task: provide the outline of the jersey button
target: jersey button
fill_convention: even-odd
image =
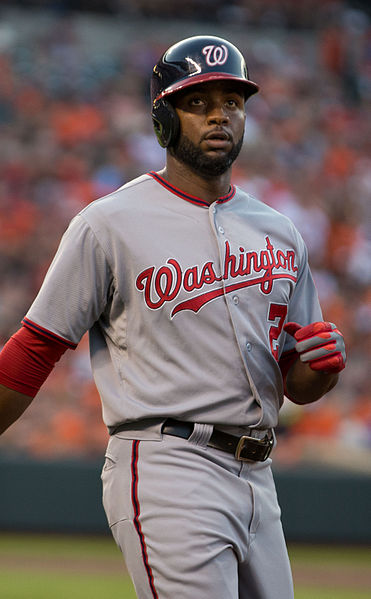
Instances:
[[[252,346],[250,342],[247,342],[246,344],[246,348],[249,353],[252,349]]]
[[[218,230],[221,234],[224,234],[224,228],[221,226],[220,227],[219,225]]]
[[[239,303],[239,299],[238,296],[234,295],[236,296],[233,296],[232,300],[235,305],[237,305]]]

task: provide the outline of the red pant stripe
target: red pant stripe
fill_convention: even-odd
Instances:
[[[132,483],[131,487],[132,493],[132,502],[134,510],[134,525],[139,537],[144,565],[147,573],[148,579],[152,594],[153,599],[159,599],[154,584],[152,569],[149,564],[146,543],[142,530],[140,520],[140,506],[138,498],[138,469],[139,445],[140,441],[134,439],[132,447],[132,459],[131,463],[132,479]]]

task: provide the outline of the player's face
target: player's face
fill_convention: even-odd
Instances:
[[[174,156],[194,171],[206,177],[212,177],[221,175],[227,171],[237,157],[242,146],[245,121],[245,102],[242,89],[238,84],[226,81],[214,81],[197,85],[176,94],[173,103],[180,120],[180,135],[172,151]]]

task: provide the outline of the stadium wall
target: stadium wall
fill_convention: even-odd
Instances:
[[[86,461],[56,462],[44,462],[1,457],[0,462],[0,477],[2,491],[0,495],[0,531],[25,531],[105,534],[109,532],[101,501],[100,463]],[[368,516],[370,506],[369,499],[371,495],[371,476],[332,470],[299,469],[295,470],[276,471],[275,476],[279,501],[283,512],[282,520],[288,541],[331,543],[371,543],[371,520]]]

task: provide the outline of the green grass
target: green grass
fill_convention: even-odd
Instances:
[[[295,579],[295,571],[300,581],[299,570],[307,574],[306,579],[312,575],[310,583],[295,584],[295,599],[369,599],[371,595],[371,547],[291,545],[289,551]],[[321,584],[320,580],[325,581],[325,585]],[[359,584],[355,585],[355,579]],[[359,586],[363,588],[354,588]]]
[[[312,587],[314,588],[300,588],[296,589],[295,595],[295,599],[370,599],[370,591],[363,591],[351,589],[341,590],[337,588],[329,589],[326,590]]]
[[[105,597],[115,597],[125,599],[136,599],[132,585],[126,574],[122,557],[111,537],[85,537],[41,535],[0,534],[0,599],[101,599]],[[371,595],[371,588],[366,589],[364,585],[354,584],[355,574],[357,583],[365,575],[370,582],[371,548],[333,547],[290,545],[289,550],[294,572],[300,570],[302,579],[300,584],[296,583],[295,599],[368,599]]]
[[[115,597],[125,599],[136,599],[132,584],[126,573],[122,556],[111,537],[80,537],[45,535],[0,534],[0,599],[102,599],[102,597]]]
[[[11,555],[20,556],[37,555],[45,557],[61,557],[76,556],[90,558],[98,557],[101,559],[115,559],[122,562],[121,554],[114,541],[110,535],[99,537],[91,536],[84,536],[54,535],[6,533],[0,533],[0,559],[2,555]]]
[[[334,565],[339,566],[355,566],[366,567],[371,573],[371,547],[363,546],[332,545],[328,546],[291,544],[289,547],[289,552],[292,562],[298,564],[306,564],[310,562],[314,565],[324,564],[328,566]]]
[[[86,575],[77,575],[22,571],[0,572],[0,596],[5,599],[101,599],[105,597],[115,597],[125,599],[137,599],[130,581],[127,577]]]

